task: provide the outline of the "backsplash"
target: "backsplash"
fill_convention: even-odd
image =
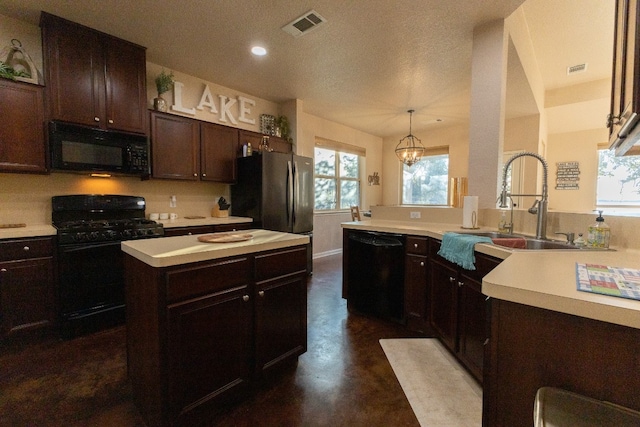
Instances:
[[[210,216],[211,210],[221,195],[230,200],[228,185],[202,182],[190,182],[158,180],[142,181],[138,178],[131,177],[91,178],[85,175],[62,173],[53,173],[49,175],[14,174],[0,174],[0,223],[27,223],[27,225],[51,224],[51,197],[56,195],[79,194],[119,194],[141,196],[145,198],[147,214],[151,212],[165,213],[177,213],[179,217],[190,215]],[[169,208],[169,197],[174,194],[177,199],[176,208]]]

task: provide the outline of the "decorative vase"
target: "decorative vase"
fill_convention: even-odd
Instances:
[[[153,106],[156,111],[165,112],[167,111],[167,105],[166,100],[164,100],[159,94],[158,97],[154,98],[154,101]]]

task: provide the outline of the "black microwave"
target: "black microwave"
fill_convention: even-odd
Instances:
[[[95,129],[64,123],[52,121],[49,125],[49,142],[51,154],[52,170],[84,172],[106,173],[143,176],[150,174],[148,139],[143,135],[138,135]]]

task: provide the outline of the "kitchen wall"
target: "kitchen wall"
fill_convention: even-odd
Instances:
[[[51,223],[51,197],[55,195],[90,193],[139,195],[145,197],[147,204],[147,212],[174,212],[182,217],[186,215],[209,215],[212,207],[221,195],[230,200],[229,185],[200,182],[187,182],[164,180],[141,181],[133,177],[92,178],[79,174],[54,173],[47,175],[7,174],[0,173],[0,223],[10,223],[25,222],[29,224]],[[287,115],[291,123],[294,142],[294,151],[303,156],[313,157],[315,140],[318,137],[366,148],[366,158],[361,177],[363,181],[363,211],[370,205],[382,203],[382,186],[366,186],[366,176],[382,171],[381,156],[382,139],[306,113],[302,100],[291,100],[280,105],[203,80],[188,74],[188,70],[173,70],[147,61],[147,88],[149,107],[153,105],[153,98],[157,96],[154,80],[156,75],[164,68],[173,72],[176,80],[184,84],[182,91],[182,105],[187,108],[194,108],[199,104],[204,90],[207,85],[215,102],[220,94],[232,98],[242,96],[255,101],[250,117],[256,120],[256,124],[221,122],[219,113],[212,113],[210,109],[196,110],[194,115],[177,112],[171,113],[259,132],[259,114]],[[23,46],[32,57],[37,68],[42,71],[42,49],[40,28],[0,14],[0,46],[8,45],[11,39],[19,38]],[[341,244],[340,223],[351,219],[348,213],[320,214],[314,216],[314,254],[327,255],[340,250]],[[177,196],[177,208],[169,208],[169,198],[172,194]],[[170,105],[174,103],[174,94],[172,90],[163,95]]]
[[[386,185],[392,185],[393,179],[382,174],[382,139],[325,119],[303,112],[298,119],[297,124],[300,131],[297,146],[298,153],[305,156],[313,157],[316,138],[320,138],[364,148],[366,152],[363,167],[360,174],[361,182],[362,199],[361,210],[368,210],[370,206],[382,204],[382,190]],[[339,223],[352,220],[349,213],[339,212],[335,213],[315,213],[314,218],[314,234],[313,249],[314,257],[320,257],[333,254],[340,251],[342,247],[342,230]],[[375,172],[380,173],[381,186],[367,186],[367,177]],[[303,101],[297,100],[299,108],[304,111]]]

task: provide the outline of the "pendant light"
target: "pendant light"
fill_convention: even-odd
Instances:
[[[399,141],[399,142],[395,149],[396,155],[400,161],[410,167],[420,161],[426,150],[424,146],[422,145],[421,140],[416,137],[411,133],[412,115],[415,110],[412,109],[407,111],[410,115],[410,133]]]

